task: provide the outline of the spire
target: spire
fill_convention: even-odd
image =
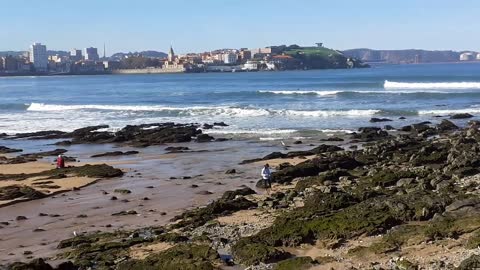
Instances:
[[[106,59],[106,46],[104,42],[103,54],[103,58]]]
[[[170,49],[168,55],[168,61],[174,61],[175,56],[174,51],[172,46],[171,44]]]

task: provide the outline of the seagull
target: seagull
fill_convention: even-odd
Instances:
[[[281,141],[281,143],[285,150],[289,147],[283,142],[285,141]]]
[[[77,236],[77,232],[75,231],[73,231],[73,234],[76,238]]]

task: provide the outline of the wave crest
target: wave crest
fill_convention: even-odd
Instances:
[[[204,106],[182,107],[172,107],[156,105],[141,105],[137,106],[133,105],[58,105],[38,103],[33,103],[28,107],[27,111],[46,112],[82,110],[95,110],[118,111],[143,112],[161,112],[172,116],[219,116],[242,117],[254,117],[277,116],[304,117],[331,117],[335,116],[356,117],[369,116],[382,112],[379,110],[366,109],[336,110],[315,110],[311,111],[303,110],[290,110],[286,109],[280,110],[249,107],[238,107],[224,106],[208,107]]]
[[[344,91],[323,91],[303,90],[297,90],[293,91],[287,90],[281,90],[275,91],[271,90],[260,90],[259,93],[266,93],[280,95],[311,95],[326,96],[330,96],[335,95],[339,93]]]
[[[397,82],[385,80],[384,84],[384,88],[387,89],[480,89],[480,82],[437,82],[433,83],[423,82]]]

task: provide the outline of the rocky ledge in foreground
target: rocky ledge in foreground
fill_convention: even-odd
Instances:
[[[217,269],[223,266],[236,264],[242,269],[333,269],[472,269],[480,266],[480,257],[476,250],[480,245],[480,132],[475,125],[462,130],[445,131],[437,126],[425,125],[429,128],[419,127],[398,136],[392,136],[383,130],[365,129],[352,136],[368,141],[361,150],[319,152],[315,157],[297,165],[286,166],[273,174],[274,188],[268,195],[258,195],[248,188],[225,193],[221,198],[204,207],[190,210],[178,216],[167,226],[145,228],[133,231],[100,232],[64,240],[57,246],[64,252],[62,257],[81,269]],[[330,256],[303,257],[294,255],[309,248]],[[145,251],[139,256],[138,250]]]
[[[68,177],[86,177],[94,179],[118,177],[123,175],[122,171],[105,164],[95,165],[88,165],[74,167],[69,167],[61,169],[54,169],[36,173],[24,174],[26,173],[16,174],[0,174],[0,181],[16,181],[18,184],[4,186],[0,187],[0,201],[11,201],[5,204],[0,204],[2,206],[18,202],[43,198],[53,193],[57,190],[62,190],[60,186],[56,185],[55,183],[69,180]],[[53,191],[48,194],[38,190],[42,190]],[[26,184],[29,179],[33,179],[30,183]]]
[[[215,139],[207,134],[203,134],[198,124],[152,123],[154,124],[128,125],[116,132],[106,131],[99,131],[110,127],[107,125],[101,125],[82,128],[76,130],[72,132],[52,131],[45,131],[29,133],[23,133],[5,137],[8,139],[70,139],[56,143],[60,145],[95,143],[121,143],[137,147],[144,147],[152,145],[159,145],[169,143],[189,142],[193,139],[198,142],[205,142],[212,141]]]

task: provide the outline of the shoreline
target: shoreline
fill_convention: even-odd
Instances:
[[[49,262],[55,264],[67,259],[78,263],[86,258],[66,256],[72,250],[96,256],[99,264],[107,263],[102,256],[109,256],[113,250],[120,269],[126,269],[123,260],[131,263],[130,267],[142,267],[143,259],[158,256],[158,265],[163,265],[170,251],[188,254],[198,248],[206,248],[202,255],[193,255],[184,261],[179,257],[179,265],[201,262],[222,269],[245,269],[249,266],[257,265],[255,269],[269,269],[283,265],[302,265],[311,269],[343,269],[347,267],[368,267],[373,263],[391,270],[404,263],[422,266],[430,265],[439,260],[446,260],[447,264],[457,267],[471,256],[480,256],[476,249],[468,249],[465,243],[476,237],[476,231],[480,232],[480,221],[473,219],[459,231],[461,237],[451,241],[448,237],[418,240],[428,234],[431,227],[443,225],[443,216],[452,216],[460,225],[476,211],[473,207],[466,217],[459,209],[476,204],[478,192],[471,188],[473,183],[477,183],[480,171],[471,172],[463,171],[462,155],[448,165],[454,175],[450,179],[438,169],[438,164],[444,164],[448,154],[457,155],[458,146],[469,154],[476,149],[469,144],[478,144],[480,134],[474,120],[466,129],[460,129],[447,119],[438,125],[421,124],[412,125],[410,131],[394,132],[370,127],[353,134],[344,134],[342,142],[326,142],[318,138],[311,138],[298,145],[288,140],[286,148],[274,141],[232,141],[200,143],[190,142],[149,146],[133,157],[103,157],[101,161],[121,168],[127,173],[122,178],[99,181],[92,185],[59,196],[19,204],[9,210],[27,213],[28,220],[7,225],[0,230],[2,240],[0,250],[20,244],[8,259],[0,258],[1,264],[18,260],[27,261],[34,257],[53,258]],[[266,161],[276,167],[273,188],[266,192],[259,185],[259,169]],[[86,145],[84,151],[79,151],[83,145],[76,145],[76,150],[83,162],[89,162],[98,145]],[[43,208],[60,214],[60,219],[52,223],[51,217],[34,217]],[[111,237],[122,243],[122,247],[98,250],[97,243],[112,243]],[[167,146],[188,147],[189,151],[170,153],[163,151]],[[109,149],[126,150],[131,148],[118,145],[102,145],[101,152]],[[433,147],[442,154],[432,155],[420,149]],[[435,182],[436,176],[450,184],[451,190],[443,188],[445,183]],[[436,186],[424,186],[423,178],[429,179]],[[389,236],[393,234],[397,247],[392,249]],[[65,233],[73,231],[80,235],[69,239]],[[312,226],[308,235],[303,235],[303,226]],[[77,246],[70,241],[84,240],[85,246]],[[48,242],[44,240],[51,231],[57,232]],[[115,189],[130,190],[124,194],[114,192]],[[452,246],[448,251],[441,247],[446,243]],[[229,262],[244,268],[230,268]],[[118,197],[118,201],[109,200],[110,195]],[[45,231],[26,233],[37,228]],[[145,235],[137,239],[128,235]],[[229,169],[235,169],[235,173],[227,174]],[[411,243],[403,238],[417,239]],[[61,212],[66,206],[70,213]],[[168,167],[177,169],[169,172]],[[396,176],[397,170],[403,176]],[[451,227],[442,228],[448,232]],[[85,217],[78,215],[79,210]]]

